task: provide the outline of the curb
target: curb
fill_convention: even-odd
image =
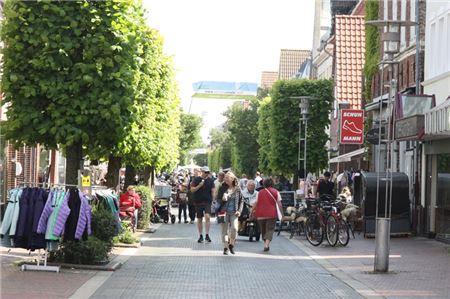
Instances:
[[[89,270],[100,271],[114,271],[118,270],[122,266],[122,262],[117,262],[113,261],[117,258],[117,256],[107,264],[105,265],[91,265],[79,264],[61,263],[47,262],[48,267],[49,266],[58,266],[62,268],[69,269]],[[36,262],[33,263],[33,262],[29,260],[24,260],[26,261],[20,261],[12,263],[17,266],[28,265],[36,265]]]
[[[364,298],[378,299],[385,298],[385,297],[379,294],[374,290],[370,287],[341,270],[335,266],[330,262],[326,259],[318,259],[314,257],[319,255],[316,252],[302,244],[302,242],[294,238],[290,240],[285,233],[280,234],[290,241],[296,246],[307,254],[313,260],[330,273],[353,289]]]

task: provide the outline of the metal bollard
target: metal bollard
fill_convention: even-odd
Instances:
[[[388,272],[389,268],[389,259],[390,243],[389,245],[390,237],[390,218],[376,218],[376,230],[375,243],[376,241],[375,255],[374,272]]]

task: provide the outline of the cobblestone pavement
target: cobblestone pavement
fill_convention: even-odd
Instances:
[[[377,294],[389,298],[450,298],[450,245],[424,238],[391,238],[390,247],[389,274],[373,274],[374,264],[375,239],[366,239],[361,235],[356,235],[356,239],[351,239],[347,247],[337,247],[333,248],[325,245],[315,247],[309,244],[304,236],[294,238],[301,243],[299,247],[320,262],[327,262],[326,269],[338,269],[352,278],[370,287]]]
[[[285,237],[275,237],[269,253],[263,252],[263,242],[249,242],[247,238],[240,236],[236,246],[236,255],[223,256],[219,233],[219,225],[213,223],[211,230],[212,243],[198,244],[196,226],[187,224],[162,224],[156,233],[150,235],[142,241],[143,246],[137,250],[119,270],[113,273],[91,298],[260,298],[362,298],[359,294],[345,283],[331,274]]]

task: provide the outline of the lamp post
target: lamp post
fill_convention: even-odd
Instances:
[[[379,123],[378,158],[377,181],[376,204],[376,211],[375,215],[376,219],[375,236],[376,246],[375,251],[374,272],[388,272],[389,268],[390,235],[391,221],[392,193],[392,176],[395,160],[395,145],[392,134],[392,127],[395,115],[395,105],[392,105],[392,100],[397,90],[397,81],[394,77],[394,65],[399,63],[394,60],[394,55],[400,51],[400,30],[402,26],[412,26],[416,22],[395,20],[375,20],[371,21],[367,21],[366,24],[376,26],[382,30],[380,38],[383,45],[384,58],[380,63],[382,74],[380,78],[380,90],[379,115],[380,121],[382,116],[382,98],[384,91],[383,76],[384,78],[384,65],[390,65],[391,78],[387,110],[388,117],[387,122],[387,137],[385,141],[386,145],[386,174],[384,178],[380,178],[381,144],[381,121]],[[380,217],[379,212],[380,182],[382,179],[385,183],[385,204],[383,217]]]
[[[304,178],[306,182],[307,171],[306,167],[307,155],[307,138],[308,120],[310,101],[314,99],[314,97],[308,96],[296,96],[294,97],[289,97],[292,99],[300,100],[299,106],[300,110],[301,116],[299,120],[299,135],[298,158],[298,174],[300,174],[300,169],[301,161],[303,161]],[[304,141],[304,145],[303,158],[301,158],[301,141]],[[301,138],[301,133],[302,125],[301,127],[302,121],[304,124],[304,138]],[[305,186],[306,189],[306,183]]]

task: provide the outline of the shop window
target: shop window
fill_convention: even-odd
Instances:
[[[40,153],[39,163],[38,174],[38,179],[39,183],[48,182],[49,177],[50,173],[50,151],[44,148],[41,148]]]
[[[63,155],[62,152],[58,151],[57,168],[57,179],[58,179],[57,183],[61,184],[65,184],[65,177],[66,163],[66,159]]]

